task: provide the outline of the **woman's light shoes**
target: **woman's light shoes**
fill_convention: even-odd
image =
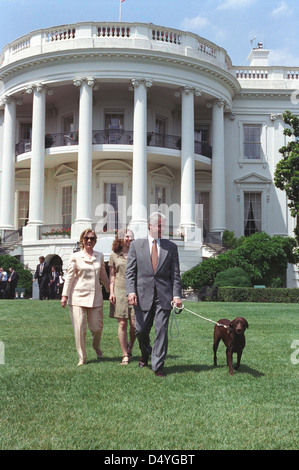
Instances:
[[[102,357],[103,359],[103,352],[99,349],[96,350],[97,359],[100,360]],[[83,365],[86,364],[86,361],[82,361],[80,360],[77,365],[78,367]]]
[[[123,365],[128,365],[130,361],[130,359],[128,355],[124,355],[120,364]]]

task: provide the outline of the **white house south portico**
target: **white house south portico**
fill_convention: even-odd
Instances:
[[[137,238],[147,232],[147,217],[152,206],[169,209],[167,232],[179,246],[182,272],[201,261],[203,256],[202,245],[214,235],[218,241],[226,229],[234,231],[237,236],[244,235],[250,206],[254,215],[255,226],[271,234],[278,233],[292,234],[292,222],[287,213],[286,201],[272,183],[276,156],[280,143],[270,115],[280,115],[286,107],[287,95],[282,93],[284,77],[276,82],[263,78],[240,78],[240,66],[237,71],[224,49],[194,34],[148,24],[136,23],[95,23],[81,23],[33,32],[3,48],[0,61],[0,115],[1,171],[0,228],[3,240],[18,229],[22,231],[19,248],[22,261],[34,270],[39,254],[58,255],[65,264],[83,229],[93,225],[98,233],[99,246],[108,247],[107,236],[114,237],[114,228],[130,224]],[[277,222],[272,222],[269,216],[275,209],[278,213]],[[262,69],[256,60],[256,50],[252,52],[255,69]],[[255,70],[255,77],[265,77],[265,71]]]

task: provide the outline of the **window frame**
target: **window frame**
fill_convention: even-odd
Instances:
[[[70,182],[68,183],[61,184],[61,202],[60,206],[61,210],[61,216],[62,224],[64,225],[71,226],[73,221],[73,186]],[[67,215],[70,216],[70,223],[65,223],[64,220],[63,208],[64,206],[63,202],[64,194],[63,195],[65,187],[66,188],[70,188],[71,201],[70,208],[70,213]]]
[[[261,164],[266,166],[268,160],[267,149],[267,142],[268,126],[266,120],[253,119],[255,120],[246,119],[248,120],[240,120],[239,123],[239,165],[241,168],[245,164]],[[254,158],[249,158],[244,155],[244,130],[245,126],[261,126],[260,143],[260,159]]]
[[[262,231],[263,225],[263,214],[262,201],[263,191],[245,190],[243,192],[243,232],[244,236],[249,236],[254,233],[258,233]],[[245,200],[247,195],[259,195],[259,199],[260,208],[259,206],[260,214],[260,218],[255,217],[252,219],[247,218],[245,212],[246,211],[245,204]],[[260,227],[260,228],[255,231],[250,233],[246,233],[246,225],[252,220],[254,221],[256,226],[257,226],[256,222],[259,221]],[[250,210],[249,206],[248,208],[248,212]],[[251,203],[251,201],[248,202]]]

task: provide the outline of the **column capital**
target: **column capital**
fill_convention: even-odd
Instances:
[[[135,88],[136,88],[140,86],[140,85],[144,85],[147,88],[149,88],[153,86],[153,80],[149,79],[142,78],[140,79],[133,78],[132,80],[131,78],[131,83],[134,89]]]
[[[47,86],[40,82],[36,82],[38,83],[33,83],[26,86],[25,91],[26,94],[31,94],[35,91],[42,92],[46,93],[47,92],[50,94],[52,90],[49,90],[49,88]]]
[[[270,117],[271,121],[277,121],[275,120],[279,119],[283,120],[283,115],[280,113],[276,113],[278,114],[270,114]]]
[[[225,106],[225,101],[221,99],[216,99],[212,101],[212,104],[218,107],[219,108],[224,108]]]
[[[93,77],[80,77],[73,79],[73,84],[76,86],[81,87],[83,83],[87,83],[88,86],[93,87],[94,87],[95,83],[96,83],[96,79]]]
[[[47,88],[44,84],[40,83],[36,83],[34,86],[35,90],[39,92],[44,92],[48,89]]]
[[[185,95],[193,94],[196,96],[201,96],[201,90],[195,87],[189,86],[186,86],[182,87],[176,92],[175,93],[176,96]]]
[[[19,105],[22,104],[22,100],[20,99],[18,99],[11,95],[4,95],[0,100],[0,106],[9,105],[7,104],[15,103]]]
[[[10,96],[6,95],[2,96],[2,97],[0,101],[0,106],[4,106],[11,103],[13,100]]]
[[[82,78],[77,78],[73,79],[73,82],[74,86],[80,87],[82,84],[84,79]]]

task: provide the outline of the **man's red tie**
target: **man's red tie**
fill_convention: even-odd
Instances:
[[[157,244],[157,240],[153,240],[152,251],[151,255],[153,271],[155,272],[157,267],[158,261],[158,253]]]

